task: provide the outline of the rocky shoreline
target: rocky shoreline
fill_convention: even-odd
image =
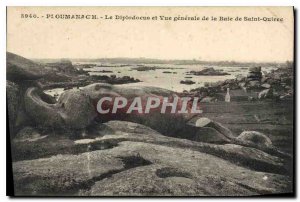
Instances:
[[[260,67],[250,68],[248,76],[207,85],[189,92],[182,92],[181,96],[197,96],[208,104],[203,105],[206,117],[189,119],[188,124],[182,119],[164,119],[146,120],[145,125],[127,120],[107,120],[101,122],[94,118],[94,109],[91,105],[92,96],[98,95],[99,85],[88,86],[83,90],[66,90],[58,102],[51,96],[44,94],[43,90],[54,87],[77,87],[103,81],[106,88],[114,88],[107,83],[113,84],[139,81],[130,77],[102,76],[90,76],[80,69],[76,69],[68,60],[43,66],[11,53],[7,53],[7,103],[11,145],[13,174],[15,192],[17,196],[187,196],[250,196],[289,193],[293,193],[293,151],[285,151],[284,147],[292,148],[293,134],[293,108],[289,101],[293,99],[293,70],[290,66],[267,73],[261,73]],[[169,90],[155,88],[144,89],[140,87],[134,94],[157,93],[171,95]],[[198,129],[189,131],[189,137],[186,131],[170,135],[160,132],[170,126],[179,128]],[[231,91],[232,102],[224,104],[224,95],[228,87]],[[117,93],[132,93],[124,86]],[[240,102],[240,97],[247,102]],[[288,144],[281,147],[282,142]],[[224,138],[223,133],[229,135]],[[282,100],[286,102],[276,102]]]
[[[201,99],[214,98],[214,100],[224,101],[224,97],[228,87],[234,94],[233,97],[241,98],[245,101],[248,100],[250,101],[267,99],[276,101],[289,99],[290,101],[293,97],[293,84],[294,80],[293,69],[293,64],[287,64],[286,67],[282,67],[267,73],[262,74],[261,67],[250,67],[248,75],[246,77],[240,76],[234,79],[230,79],[214,83],[206,83],[204,87],[193,89],[189,91],[185,91],[180,95],[185,96],[200,97]]]
[[[139,80],[128,76],[118,77],[115,75],[108,76],[106,75],[89,75],[88,72],[83,70],[83,68],[92,67],[92,64],[81,65],[77,65],[73,66],[70,60],[64,60],[57,62],[48,63],[42,64],[38,64],[26,59],[16,55],[9,53],[7,55],[7,63],[8,69],[7,76],[9,80],[18,80],[19,74],[22,72],[17,69],[25,65],[27,68],[26,64],[31,65],[30,67],[31,69],[29,78],[27,79],[28,85],[35,85],[45,90],[53,88],[68,88],[85,86],[93,83],[100,82],[114,84],[136,83],[141,81]],[[111,71],[102,70],[102,73],[111,73]],[[35,74],[39,74],[39,76],[35,76]],[[24,77],[24,75],[21,76]]]

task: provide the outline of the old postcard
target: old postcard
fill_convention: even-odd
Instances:
[[[6,84],[10,147],[12,174],[13,192],[15,196],[281,196],[294,196],[294,82],[294,7],[7,7],[7,80]]]

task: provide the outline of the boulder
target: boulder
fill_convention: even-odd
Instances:
[[[248,86],[252,88],[259,88],[260,86],[260,81],[254,80],[252,80],[248,82]]]
[[[290,94],[289,93],[282,95],[279,97],[281,100],[286,100],[291,99],[294,97]]]
[[[262,91],[258,94],[258,99],[271,98],[273,97],[273,93],[272,89],[266,89]]]
[[[270,87],[271,89],[271,85],[267,83],[265,83],[261,85],[261,87],[269,89]]]
[[[207,96],[203,98],[203,100],[202,98],[200,102],[205,103],[211,102],[215,102],[216,100],[216,98],[215,97],[211,97]]]
[[[255,131],[243,131],[237,138],[237,139],[248,142],[251,142],[261,147],[265,147],[269,148],[272,147],[272,142],[269,137],[268,137],[262,133]]]

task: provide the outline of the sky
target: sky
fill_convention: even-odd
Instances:
[[[293,60],[293,39],[294,31],[293,12],[292,7],[187,7],[152,7],[148,8],[142,7],[116,7],[112,8],[104,7],[7,7],[7,51],[29,58],[112,58],[116,57],[168,59],[194,59],[208,61],[225,61],[258,62],[282,62],[288,60]],[[95,15],[99,17],[120,15],[125,16],[169,16],[173,17],[182,16],[197,16],[201,18],[206,15],[210,20],[213,15],[218,20],[220,16],[227,17],[272,17],[283,18],[283,22],[223,21],[186,21],[160,20],[127,20],[129,21],[99,19],[95,20],[86,20],[46,19],[47,14],[74,14]],[[36,14],[40,18],[21,18],[22,14]]]

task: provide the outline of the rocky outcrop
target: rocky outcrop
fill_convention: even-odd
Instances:
[[[163,103],[163,97],[168,97],[169,99],[177,97],[176,93],[172,91],[156,87],[136,86],[132,86],[112,85],[104,83],[97,83],[78,89],[73,89],[65,91],[60,97],[57,102],[52,103],[45,94],[36,88],[30,88],[26,91],[25,98],[25,108],[30,117],[33,119],[38,126],[52,128],[71,128],[75,129],[84,128],[90,126],[94,121],[103,122],[111,120],[125,120],[140,123],[156,129],[164,134],[171,134],[175,135],[174,131],[190,128],[186,123],[189,118],[195,114],[189,113],[177,113],[181,108],[179,101],[178,104],[176,114],[167,109],[166,113],[161,113],[161,107]],[[128,100],[127,105],[112,113],[111,112],[113,106],[113,102],[108,102],[107,107],[110,111],[104,114],[97,111],[97,103],[104,96],[108,96],[112,98],[112,100],[116,97],[123,97]],[[151,109],[151,113],[146,113],[134,111],[133,113],[127,113],[127,110],[137,96],[141,98],[142,109],[145,109],[145,105],[149,97],[155,97],[159,98],[159,107]],[[187,108],[191,108],[191,106],[187,104]],[[192,128],[192,130],[199,130],[196,128]]]
[[[36,86],[44,89],[64,87],[75,87],[84,86],[93,83],[98,82],[102,82],[114,84],[120,84],[129,83],[140,82],[140,80],[132,78],[128,76],[118,77],[115,76],[97,75],[90,76],[86,70],[85,72],[82,68],[78,69],[71,64],[73,63],[69,60],[62,60],[57,62],[47,63],[40,64],[33,61],[12,53],[7,52],[7,79],[16,83],[20,83],[22,87],[26,90],[26,88]]]
[[[131,70],[141,71],[145,71],[156,70],[156,67],[142,66],[137,67],[131,68]]]
[[[48,68],[54,70],[54,71],[63,73],[68,74],[76,74],[78,70],[73,66],[71,61],[66,59],[63,59],[57,62],[47,63],[45,64],[46,68]]]
[[[226,79],[228,80],[212,83],[207,83],[202,87],[197,88],[193,89],[189,92],[184,92],[183,95],[186,96],[196,96],[202,98],[207,96],[216,98],[219,100],[223,100],[226,93],[226,89],[229,88],[231,92],[236,91],[236,99],[233,95],[233,100],[237,99],[237,100],[241,99],[254,101],[255,100],[263,99],[284,100],[292,99],[293,95],[293,69],[291,65],[281,67],[268,73],[264,71],[264,75],[262,74],[261,67],[249,67],[249,73],[246,77],[239,75],[234,79]]]
[[[259,146],[264,147],[272,147],[272,141],[268,137],[261,133],[256,131],[244,131],[236,138],[243,141],[249,141]]]
[[[89,82],[87,83],[95,83],[101,81],[106,82],[104,83],[115,84],[120,84],[133,83],[137,83],[141,81],[132,77],[126,76],[120,77],[116,77],[116,75],[106,76],[108,75],[93,75],[88,78]]]
[[[206,68],[200,71],[193,71],[187,72],[187,75],[205,76],[215,76],[230,75],[230,74],[219,70],[215,70],[215,69],[211,67],[212,68]]]
[[[7,103],[7,107],[9,122],[10,132],[13,133],[15,129],[14,129],[20,106],[21,97],[20,92],[20,90],[17,84],[14,83],[9,81],[6,81],[6,85],[7,93],[6,91]]]
[[[82,74],[75,68],[69,60],[63,60],[59,62],[51,63],[42,65],[12,53],[7,52],[7,89],[8,109],[10,130],[12,136],[15,135],[18,130],[25,126],[43,122],[44,126],[56,124],[57,128],[60,125],[64,125],[62,121],[66,121],[67,125],[71,123],[78,116],[75,111],[73,118],[61,118],[62,115],[53,114],[54,111],[64,114],[65,109],[62,106],[54,105],[55,99],[48,96],[41,92],[43,89],[63,87],[67,89],[69,88],[83,86],[100,81],[109,83],[120,84],[134,82],[139,82],[139,80],[126,76],[120,78],[113,76],[103,78],[100,76],[88,76],[86,73]],[[91,122],[90,118],[83,116],[81,120],[76,124],[79,128],[84,127]],[[82,112],[79,107],[78,113],[88,114],[89,110]],[[68,106],[74,106],[76,102],[74,100]],[[37,114],[33,111],[30,110],[37,110]],[[48,115],[55,115],[49,118]],[[42,109],[41,106],[47,106]],[[64,97],[67,101],[69,98]],[[52,120],[47,121],[48,118]],[[36,90],[32,90],[33,87]]]
[[[106,73],[113,73],[113,71],[109,70],[96,70],[98,71],[94,70],[93,72]]]
[[[43,66],[33,62],[33,61],[27,59],[12,53],[8,52],[7,51],[6,58],[6,67],[7,79],[12,81],[35,80],[41,78],[49,73],[50,72],[43,67]]]
[[[179,82],[182,84],[190,85],[195,84],[195,82],[191,80],[183,80]]]
[[[20,91],[18,85],[12,82],[8,81],[6,81],[7,94],[8,112],[10,114],[9,119],[10,117],[10,123],[14,123],[17,117],[18,110],[20,101],[21,100]]]
[[[48,96],[38,89],[33,87],[28,89],[25,94],[25,99],[24,97],[26,111],[29,115],[35,122],[38,126],[43,127],[66,128],[84,128],[91,124],[96,116],[96,112],[92,102],[90,98],[87,94],[83,92],[78,89],[74,89],[66,91],[59,97],[58,102],[52,100],[50,96]]]
[[[26,126],[32,124],[32,121],[28,116],[25,109],[24,102],[24,95],[27,87],[25,86],[29,83],[24,84],[23,86],[17,83],[10,81],[6,81],[6,89],[7,107],[9,126],[9,130],[11,138],[12,137],[21,129]]]
[[[26,79],[40,81],[45,78],[43,70],[41,73],[32,71],[37,65],[16,56],[10,66],[16,73],[17,77],[10,76],[7,83],[8,108],[11,128],[15,128],[15,122],[20,119],[19,113],[29,117],[30,122],[22,125],[19,131],[15,131],[16,135],[11,137],[15,195],[66,195],[70,196],[87,195],[111,195],[115,196],[132,195],[146,196],[151,195],[189,196],[194,195],[228,196],[291,193],[293,189],[292,177],[293,173],[292,158],[284,153],[278,151],[266,135],[253,131],[243,133],[237,137],[222,125],[206,119],[202,119],[194,124],[186,122],[188,118],[169,116],[163,118],[161,114],[151,117],[142,118],[137,116],[121,119],[126,121],[110,121],[116,117],[110,117],[106,120],[96,114],[94,101],[109,92],[111,97],[123,95],[129,98],[148,95],[170,96],[173,92],[164,89],[151,87],[136,87],[126,88],[105,83],[90,85],[81,89],[73,89],[64,92],[57,102],[53,97],[45,95],[40,88],[29,86],[33,83],[22,84]],[[246,78],[225,81],[216,85],[209,85],[202,88],[201,92],[195,91],[195,95],[199,94],[205,98],[213,94],[212,98],[229,86],[240,88],[242,82],[246,89],[248,84]],[[279,81],[276,77],[275,81],[266,80],[260,82],[269,84],[271,88],[261,87],[272,91],[274,96],[278,91],[277,85]],[[283,72],[279,87],[289,88],[289,80],[285,78]],[[87,75],[83,75],[78,83],[82,84],[93,80],[86,79]],[[71,77],[67,76],[66,83],[80,77]],[[53,77],[51,83],[58,84]],[[117,79],[116,75],[112,76],[111,80]],[[139,123],[126,122],[130,120]],[[20,64],[25,63],[24,69]],[[94,121],[106,123],[99,124]],[[118,119],[122,114],[117,114]]]
[[[130,195],[147,196],[151,195],[158,196],[218,196],[230,196],[267,194],[279,189],[285,190],[281,183],[275,183],[275,179],[283,179],[283,176],[266,173],[256,172],[252,172],[248,170],[219,159],[212,156],[196,152],[179,149],[170,149],[166,147],[158,146],[154,146],[150,149],[148,144],[140,143],[134,146],[134,149],[138,150],[140,156],[155,163],[146,166],[142,166],[117,173],[112,176],[94,184],[89,191],[84,193],[88,195]],[[124,147],[131,148],[130,143],[123,143]],[[269,182],[274,182],[273,186],[269,186]],[[148,148],[143,150],[141,148]]]
[[[70,196],[79,195],[119,196],[132,195],[147,196],[151,195],[188,196],[194,195],[203,196],[221,196],[258,195],[291,192],[291,180],[286,173],[284,160],[252,148],[229,144],[218,145],[203,143],[163,136],[151,129],[139,124],[120,121],[111,121],[96,128],[92,131],[86,132],[86,136],[79,139],[70,139],[66,136],[51,135],[21,144],[16,142],[13,146],[15,153],[13,166],[15,185],[15,194],[20,195],[66,195]]]
[[[261,68],[260,66],[256,67],[251,67],[249,68],[249,72],[247,76],[247,81],[260,81],[262,79],[262,75]]]
[[[211,128],[205,128],[202,126],[193,125],[188,122],[192,117],[200,119],[192,113],[179,113],[180,107],[175,114],[170,112],[162,113],[159,107],[152,110],[151,113],[127,113],[131,101],[136,97],[141,97],[141,104],[147,102],[147,98],[155,96],[159,98],[164,97],[177,96],[175,92],[155,87],[143,87],[137,86],[133,87],[113,86],[113,85],[97,83],[92,85],[87,86],[81,89],[73,89],[65,91],[59,98],[57,102],[47,95],[36,88],[29,88],[25,94],[25,110],[38,127],[46,128],[65,129],[84,129],[92,125],[97,122],[104,122],[112,120],[119,120],[130,121],[142,124],[155,129],[165,135],[188,139],[201,142],[212,142],[217,143],[234,142],[235,138],[233,135],[227,136],[229,129],[222,130],[225,127],[218,127],[221,125],[212,121]],[[104,96],[108,96],[113,99],[116,97],[122,97],[128,100],[127,106],[111,114],[113,103],[109,102],[106,106],[110,112],[104,114],[97,111],[97,102]],[[206,97],[199,102],[213,102],[214,98],[209,99]],[[240,140],[237,144],[248,145]],[[162,105],[162,101],[158,104]]]

